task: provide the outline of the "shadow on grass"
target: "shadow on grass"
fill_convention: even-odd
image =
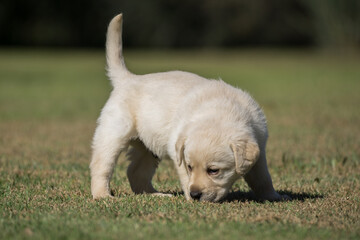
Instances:
[[[261,203],[266,201],[258,199],[252,191],[245,192],[241,191],[237,191],[233,192],[230,192],[225,199],[220,202],[232,202],[236,201],[243,202],[252,201]],[[324,196],[320,194],[305,193],[303,192],[299,193],[290,191],[278,191],[279,194],[288,196],[292,199],[284,201],[304,201],[307,199],[320,199],[324,198]],[[173,194],[171,195],[178,196],[183,195],[185,194],[181,191],[182,192],[165,192],[168,194]]]
[[[225,202],[231,202],[235,201],[244,202],[249,201],[264,202],[264,200],[257,199],[254,193],[250,191],[248,192],[237,191],[235,192],[230,192],[227,197],[222,201]],[[305,193],[304,192],[298,193],[290,191],[278,191],[279,194],[288,196],[292,199],[290,199],[284,201],[304,201],[307,199],[321,199],[325,196],[319,194]]]
[[[219,202],[219,203],[230,202],[234,202],[236,201],[241,202],[245,202],[252,201],[262,203],[266,201],[259,199],[258,199],[252,191],[245,192],[241,191],[236,191],[234,192],[230,192],[227,196],[226,198]],[[304,201],[307,199],[320,199],[324,198],[324,196],[320,194],[304,193],[305,192],[298,193],[290,191],[278,191],[279,194],[288,196],[292,199],[283,200],[286,201]],[[159,192],[165,194],[170,194],[174,196],[183,196],[185,192],[181,191],[168,191],[164,192]],[[120,197],[120,195],[112,193],[113,196]]]

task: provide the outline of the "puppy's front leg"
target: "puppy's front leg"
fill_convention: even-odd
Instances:
[[[244,177],[246,181],[255,194],[257,198],[263,200],[276,201],[289,199],[287,195],[282,196],[275,191],[273,187],[272,181],[267,165],[265,153],[261,153],[261,154],[257,162],[248,173]]]

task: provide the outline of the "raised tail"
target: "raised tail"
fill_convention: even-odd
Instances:
[[[112,19],[108,27],[107,33],[106,48],[107,69],[109,78],[111,79],[113,85],[115,86],[117,81],[119,81],[119,76],[121,80],[121,76],[128,73],[128,71],[126,68],[122,52],[122,14],[119,14]]]

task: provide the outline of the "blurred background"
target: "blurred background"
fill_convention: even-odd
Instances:
[[[180,1],[172,0],[105,0],[101,1],[91,0],[65,0],[61,1],[39,0],[1,0],[0,5],[0,45],[7,46],[83,47],[88,48],[103,48],[106,28],[109,21],[115,14],[123,11],[125,18],[124,26],[126,30],[124,37],[124,44],[128,47],[144,48],[219,47],[265,46],[270,47],[316,47],[340,49],[355,49],[360,47],[360,0],[221,0],[184,0]]]

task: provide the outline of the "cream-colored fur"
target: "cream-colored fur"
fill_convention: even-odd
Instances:
[[[120,14],[111,21],[108,28],[106,45],[107,53],[108,75],[113,85],[113,90],[101,113],[93,141],[93,153],[91,163],[91,188],[93,199],[110,196],[110,180],[119,154],[131,147],[128,156],[131,162],[127,172],[132,190],[136,193],[150,193],[157,194],[151,183],[152,178],[158,165],[158,159],[169,158],[173,160],[179,176],[182,188],[187,199],[193,198],[204,201],[218,201],[225,197],[235,180],[243,176],[258,198],[278,201],[282,197],[274,191],[266,163],[265,148],[267,137],[267,129],[265,116],[260,108],[250,95],[221,81],[206,79],[191,73],[176,71],[143,75],[134,75],[126,69],[123,58],[121,37],[122,29],[122,15]]]

